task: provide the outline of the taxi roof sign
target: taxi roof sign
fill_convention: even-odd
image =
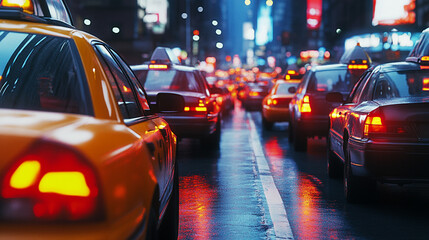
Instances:
[[[151,62],[161,63],[170,64],[180,64],[178,57],[176,56],[170,48],[162,47],[157,47],[154,51],[151,57]]]
[[[422,32],[419,39],[416,43],[414,47],[410,52],[409,56],[406,59],[406,61],[410,61],[419,63],[426,62],[423,58],[426,56],[429,56],[429,28],[428,28],[423,31]]]
[[[360,45],[356,45],[354,48],[346,50],[344,54],[342,56],[339,62],[343,64],[364,64],[371,65],[372,61],[370,57],[367,53]]]
[[[73,26],[72,19],[70,12],[68,8],[63,0],[0,0],[0,19],[8,19],[28,21],[45,23],[58,25]]]

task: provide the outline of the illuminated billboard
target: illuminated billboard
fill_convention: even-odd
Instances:
[[[316,30],[320,28],[322,17],[322,0],[307,0],[307,28],[311,30]]]
[[[373,26],[382,25],[394,25],[411,24],[415,23],[415,0],[373,0],[373,15],[372,24]]]

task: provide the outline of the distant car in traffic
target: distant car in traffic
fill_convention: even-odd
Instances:
[[[268,94],[273,85],[273,79],[269,73],[259,73],[255,81],[247,82],[239,93],[240,100],[244,108],[249,111],[260,111],[262,106],[262,101]]]
[[[274,123],[279,122],[285,122],[289,121],[289,103],[294,95],[294,94],[299,83],[299,81],[291,81],[277,80],[275,84],[267,96],[263,99],[262,106],[262,122],[264,129],[269,130],[273,127]]]
[[[292,99],[289,106],[290,115],[289,130],[289,141],[293,142],[295,151],[306,151],[307,147],[307,138],[316,137],[326,137],[329,129],[329,114],[332,109],[338,105],[338,103],[331,103],[326,101],[326,95],[330,92],[340,92],[345,95],[348,94],[359,78],[362,73],[370,66],[371,60],[364,50],[357,45],[355,48],[345,52],[340,63],[327,65],[315,66],[307,71],[298,87],[296,94]]]
[[[144,64],[131,66],[139,81],[146,90],[150,106],[156,108],[157,102],[156,98],[159,93],[174,93],[183,96],[185,106],[182,112],[169,112],[167,111],[159,113],[170,125],[174,133],[180,138],[199,138],[207,147],[219,147],[221,131],[221,109],[216,99],[217,95],[223,92],[211,92],[207,82],[201,71],[194,67],[181,65],[170,48],[157,47],[153,53],[149,64]]]
[[[176,150],[176,137],[166,121],[157,116],[147,103],[144,90],[136,79],[129,67],[115,51],[101,40],[72,26],[67,9],[62,1],[33,0],[29,1],[2,1],[0,11],[0,51],[1,55],[0,72],[0,182],[0,239],[151,239],[158,235],[163,239],[176,239],[178,234],[179,187],[178,182],[178,167],[175,156]],[[181,96],[170,94],[158,95],[158,111],[182,111]]]

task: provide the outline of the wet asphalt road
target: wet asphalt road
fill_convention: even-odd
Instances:
[[[255,127],[269,167],[269,171],[282,200],[291,232],[290,238],[299,239],[429,239],[429,185],[410,185],[402,186],[379,184],[377,194],[368,201],[357,204],[346,203],[344,199],[341,180],[329,179],[326,172],[326,148],[325,139],[309,140],[308,152],[302,153],[295,152],[288,142],[287,136],[288,124],[284,123],[276,124],[271,132],[262,129],[260,112],[247,112],[237,106],[229,116],[224,116],[220,149],[212,151],[202,148],[198,140],[184,139],[180,141],[178,155],[180,179],[180,220],[179,239],[277,239],[284,230],[273,226],[279,226],[277,217],[270,210],[271,194],[266,195],[266,188],[256,159],[254,145],[250,144],[252,121]]]

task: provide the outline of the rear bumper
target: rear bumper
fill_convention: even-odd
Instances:
[[[252,109],[256,109],[260,110],[262,108],[262,104],[263,98],[247,98],[242,101],[243,102],[243,106],[246,108]]]
[[[175,134],[180,138],[198,138],[207,136],[211,134],[216,131],[216,124],[218,120],[218,115],[210,116],[204,116],[199,117],[193,116],[162,116],[168,123]]]
[[[327,118],[302,118],[297,122],[299,130],[308,137],[313,137],[318,136],[325,137],[328,135],[329,129],[329,119]]]
[[[0,223],[0,239],[33,240],[55,240],[57,239],[72,240],[78,239],[83,240],[129,239],[145,237],[148,225],[149,211],[141,212],[134,210],[132,212],[118,219],[107,222],[94,223],[88,222],[65,224],[67,223],[45,223],[47,224],[39,223],[22,223],[4,222]]]
[[[277,108],[269,107],[264,105],[262,110],[263,114],[263,116],[267,121],[272,122],[286,122],[290,120],[289,108]]]
[[[408,183],[409,182],[429,182],[429,143],[389,143],[369,142],[351,141],[350,142],[350,149],[353,173],[359,176],[364,176],[376,179],[381,181],[388,182]]]

